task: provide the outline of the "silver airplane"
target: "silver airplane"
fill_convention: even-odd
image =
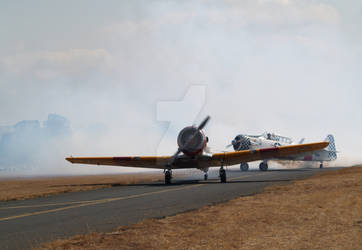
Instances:
[[[265,132],[261,135],[251,135],[241,134],[237,135],[227,147],[233,146],[235,151],[246,150],[252,150],[292,145],[300,145],[304,143],[304,138],[300,140],[298,144],[295,144],[291,138],[274,134],[274,133]],[[330,144],[324,149],[308,152],[299,153],[286,156],[278,157],[271,159],[266,159],[262,161],[259,165],[259,169],[262,171],[268,171],[268,160],[278,160],[301,161],[309,161],[320,162],[320,168],[323,168],[323,161],[332,161],[337,159],[337,153],[335,145],[335,141],[333,135],[328,135],[324,141]],[[247,162],[242,162],[240,165],[240,171],[246,171],[250,168]]]

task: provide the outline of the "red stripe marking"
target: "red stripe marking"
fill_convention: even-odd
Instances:
[[[113,157],[113,158],[115,161],[120,160],[120,161],[124,160],[128,161],[132,160],[132,157]]]
[[[274,148],[263,148],[259,150],[261,153],[268,152],[273,152],[278,150],[278,148],[276,147],[272,147]]]
[[[308,155],[310,156],[306,156],[305,155],[304,160],[308,161],[312,161],[312,155]]]

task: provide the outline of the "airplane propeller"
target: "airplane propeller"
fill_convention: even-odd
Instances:
[[[175,153],[170,159],[167,165],[169,170],[171,167],[175,161],[177,157],[184,149],[188,147],[191,142],[195,137],[197,134],[197,132],[195,132],[188,140],[183,146],[184,147],[179,147],[177,151]],[[197,131],[202,130],[206,125],[210,119],[210,116],[207,116],[200,124],[197,128]]]

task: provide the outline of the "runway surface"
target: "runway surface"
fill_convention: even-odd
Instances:
[[[172,185],[166,186],[161,182],[129,185],[82,192],[70,193],[48,197],[22,201],[0,202],[0,249],[23,249],[35,247],[44,242],[75,235],[99,231],[110,231],[121,225],[130,225],[147,218],[159,218],[199,208],[203,206],[226,201],[240,196],[251,195],[262,191],[267,185],[286,183],[293,180],[305,178],[320,172],[334,170],[338,168],[329,168],[321,169],[311,168],[287,170],[270,170],[264,173],[258,170],[242,172],[236,168],[227,170],[228,183],[220,183],[218,176],[218,170],[215,168],[209,172],[209,181],[196,180],[195,176],[191,177],[175,174]],[[197,178],[202,178],[203,174],[198,174]]]

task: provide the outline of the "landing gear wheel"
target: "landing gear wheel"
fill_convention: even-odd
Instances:
[[[240,166],[240,170],[243,171],[248,171],[249,167],[248,163],[241,163]]]
[[[219,173],[221,182],[224,183],[226,183],[226,173],[225,169],[221,168],[223,169],[220,169]]]
[[[260,171],[267,171],[268,169],[268,164],[264,162],[261,162],[259,166]]]
[[[208,174],[206,172],[204,175],[204,179],[205,181],[208,180]]]
[[[167,170],[165,173],[165,184],[167,185],[171,184],[172,175],[171,171]]]
[[[324,168],[323,167],[323,163],[320,164],[320,169]]]

